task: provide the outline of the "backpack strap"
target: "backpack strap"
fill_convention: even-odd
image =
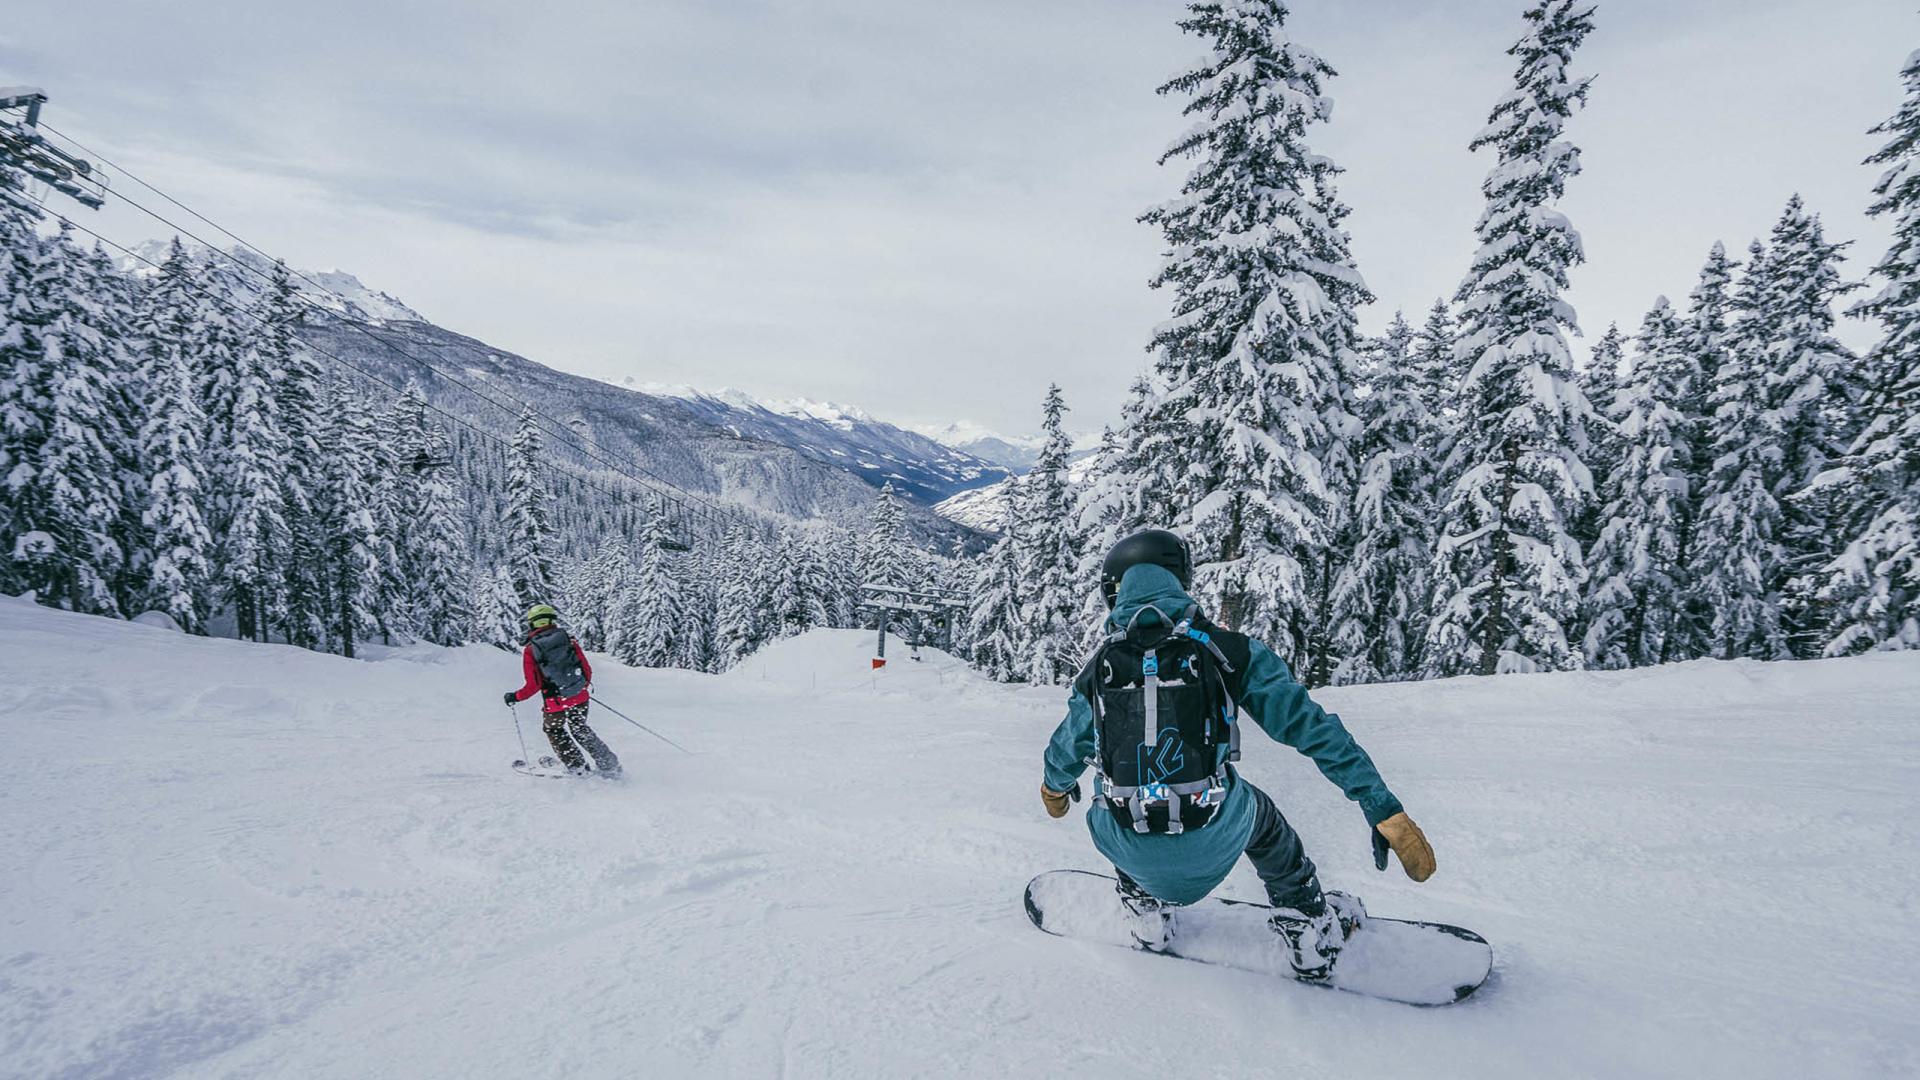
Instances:
[[[1159,667],[1156,649],[1150,647],[1143,653],[1142,666],[1144,697],[1144,743],[1150,747],[1158,745],[1159,695]]]

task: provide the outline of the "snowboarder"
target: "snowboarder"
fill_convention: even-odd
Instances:
[[[1067,714],[1045,750],[1042,799],[1049,816],[1060,819],[1080,796],[1079,776],[1090,763],[1097,770],[1087,820],[1095,847],[1115,866],[1122,900],[1142,947],[1163,946],[1172,930],[1168,908],[1198,902],[1223,881],[1243,852],[1259,874],[1274,910],[1268,924],[1283,940],[1298,978],[1326,979],[1345,940],[1365,921],[1364,907],[1350,894],[1323,890],[1301,840],[1267,794],[1237,774],[1240,714],[1244,711],[1273,738],[1311,757],[1322,773],[1362,809],[1373,834],[1375,862],[1382,870],[1390,847],[1411,879],[1424,882],[1436,868],[1432,849],[1338,717],[1321,709],[1265,644],[1211,624],[1190,597],[1191,559],[1185,540],[1170,531],[1146,530],[1119,541],[1103,560],[1101,587],[1109,610],[1109,637],[1074,683]]]
[[[587,723],[592,673],[590,665],[577,641],[559,626],[557,610],[542,603],[531,608],[526,615],[529,631],[523,657],[526,685],[503,696],[509,707],[538,693],[543,695],[543,731],[555,752],[570,773],[583,774],[587,771],[586,756],[592,756],[594,769],[608,779],[620,777],[622,770],[618,759]]]

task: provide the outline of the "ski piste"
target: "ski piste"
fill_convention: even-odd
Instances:
[[[1417,1006],[1442,1006],[1462,1001],[1482,986],[1492,970],[1492,948],[1481,936],[1458,926],[1377,917],[1371,914],[1346,942],[1328,980],[1296,979],[1279,936],[1268,927],[1269,905],[1212,897],[1191,905],[1172,909],[1172,935],[1167,945],[1149,949],[1134,938],[1113,877],[1084,870],[1054,870],[1037,875],[1027,886],[1023,903],[1035,927],[1054,936],[1123,947],[1170,957],[1272,975],[1304,983]]]

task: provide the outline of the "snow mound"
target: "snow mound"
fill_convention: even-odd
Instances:
[[[907,641],[890,632],[886,642],[886,666],[877,670],[871,665],[876,653],[877,636],[874,630],[816,630],[772,644],[750,657],[721,677],[726,681],[769,683],[795,688],[820,688],[830,691],[879,689],[934,694],[943,686],[993,685],[952,655],[927,645],[920,648],[918,661]]]
[[[157,628],[174,633],[184,633],[183,629],[175,619],[168,613],[156,610],[147,610],[131,618],[131,622],[139,625]]]
[[[0,605],[0,714],[13,767],[0,790],[0,1012],[6,1076],[1028,1076],[1060,1071],[1061,1055],[1095,1047],[1102,1076],[1161,1078],[1196,1064],[1164,1031],[1210,1031],[1202,1074],[1341,1077],[1671,1076],[1744,1078],[1920,1074],[1920,864],[1920,653],[1796,664],[1691,664],[1635,673],[1518,676],[1326,691],[1436,846],[1439,873],[1423,886],[1372,869],[1364,819],[1299,756],[1251,732],[1241,770],[1280,802],[1329,885],[1359,892],[1375,914],[1460,923],[1494,943],[1496,975],[1468,1004],[1428,1013],[1262,977],[1041,936],[1019,904],[1026,880],[1053,867],[1105,870],[1078,820],[1049,821],[1039,807],[1040,752],[1064,706],[1061,689],[995,686],[934,651],[871,671],[871,632],[817,632],[775,645],[723,678],[596,663],[598,697],[695,753],[681,754],[596,705],[592,722],[628,766],[625,783],[522,778],[506,762],[542,742],[534,709],[499,703],[521,676],[517,657],[487,647],[378,649],[376,662],[176,634],[16,603]],[[1091,999],[1151,1003],[1152,1025],[1088,1007]],[[1258,898],[1260,883],[1242,865],[1220,893]]]

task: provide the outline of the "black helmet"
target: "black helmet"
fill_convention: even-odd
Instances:
[[[1115,606],[1120,583],[1127,570],[1136,565],[1147,564],[1162,566],[1174,574],[1183,588],[1190,588],[1192,580],[1191,558],[1187,544],[1177,533],[1159,529],[1148,529],[1133,534],[1116,543],[1106,556],[1101,568],[1101,591],[1109,610]]]

